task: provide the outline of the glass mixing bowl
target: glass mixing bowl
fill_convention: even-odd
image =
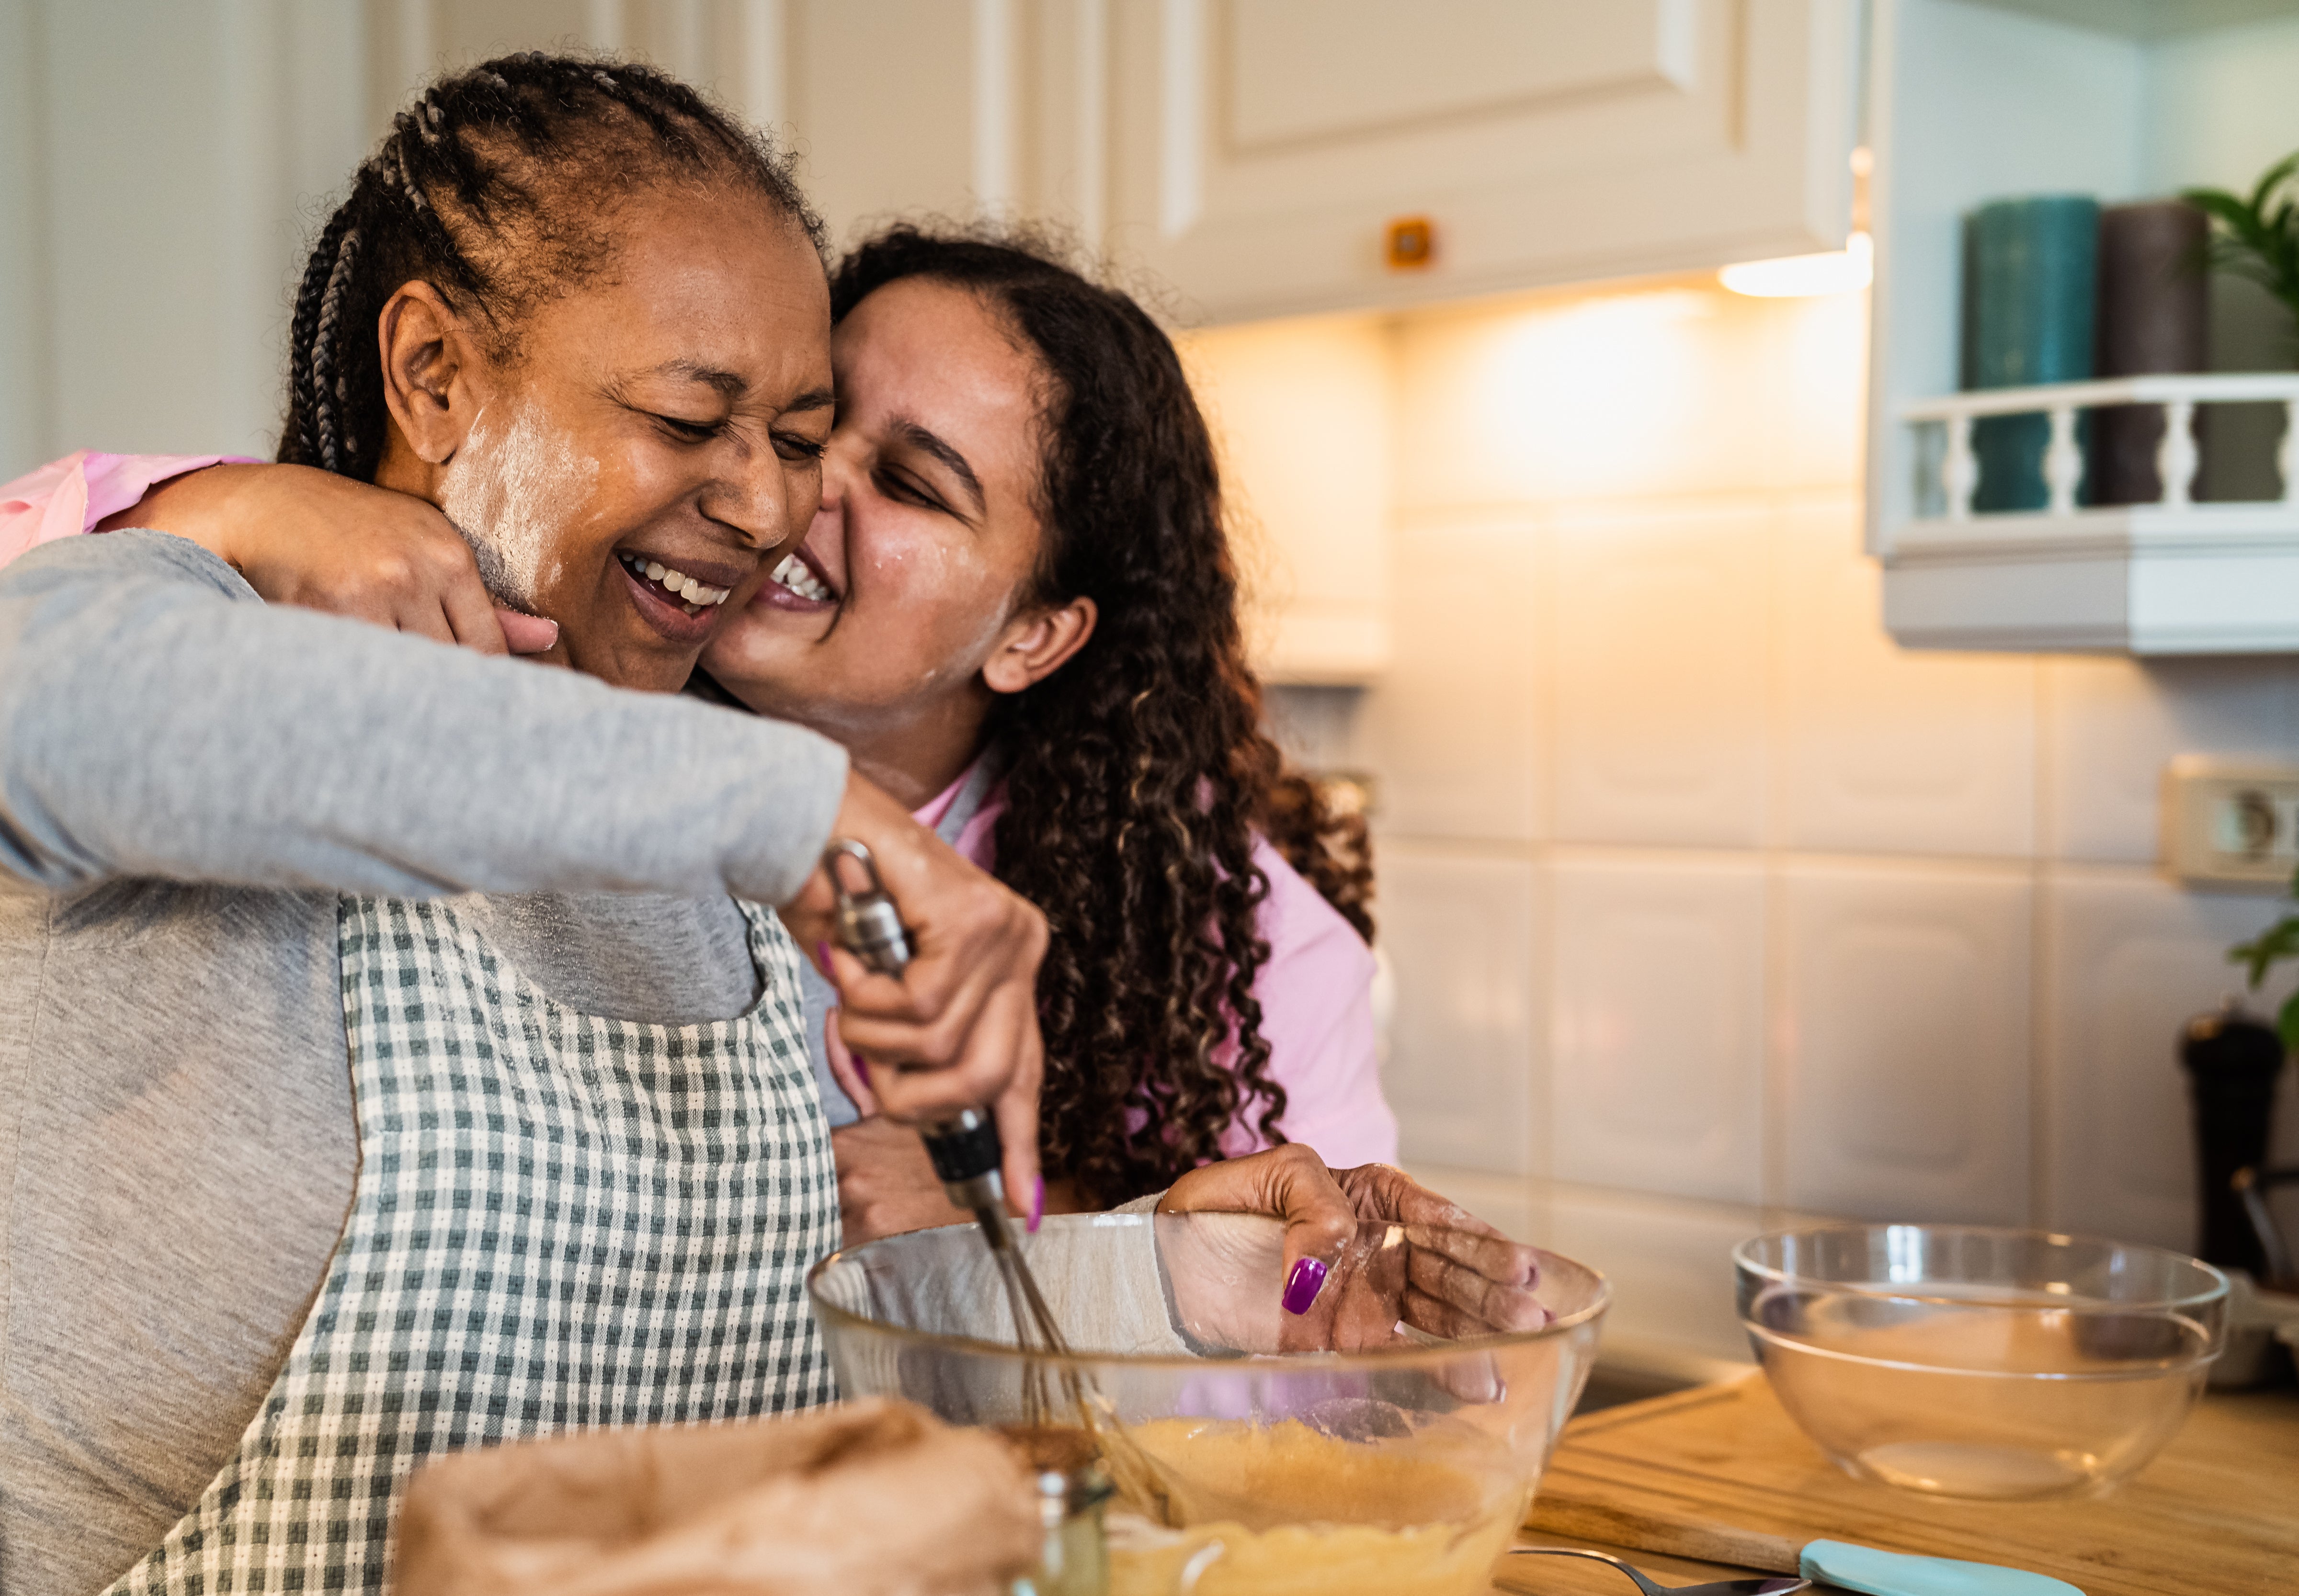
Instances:
[[[2212,1267],[2164,1249],[2023,1230],[1950,1226],[1848,1225],[1771,1235],[1745,1243],[1734,1252],[1739,1315],[1773,1390],[1790,1416],[1835,1463],[1855,1476],[1943,1495],[1997,1500],[2104,1493],[2150,1460],[2185,1421],[2224,1342],[2228,1281]]]
[[[1477,1275],[1485,1239],[1457,1231],[1369,1224],[1343,1253],[1307,1316],[1283,1314],[1283,1227],[1262,1216],[1101,1214],[1053,1217],[1023,1245],[1070,1350],[1067,1359],[1017,1351],[1006,1294],[976,1230],[967,1225],[892,1236],[831,1255],[808,1278],[843,1395],[899,1394],[959,1423],[1002,1426],[1045,1452],[1065,1437],[1098,1452],[1119,1489],[1105,1517],[1110,1596],[1221,1596],[1298,1591],[1324,1596],[1481,1596],[1586,1378],[1609,1293],[1602,1276],[1570,1260],[1523,1248],[1514,1256],[1538,1260],[1537,1285]],[[1424,1288],[1481,1302],[1482,1317],[1465,1323],[1432,1308]]]

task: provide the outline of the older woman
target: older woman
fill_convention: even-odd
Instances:
[[[0,572],[0,1536],[11,1592],[378,1586],[396,1493],[411,1461],[434,1451],[544,1428],[731,1417],[821,1402],[831,1389],[801,1280],[838,1233],[829,1145],[799,1027],[793,947],[768,903],[812,939],[828,930],[812,864],[834,829],[873,844],[921,948],[905,980],[849,980],[848,1038],[878,1059],[906,1113],[997,1100],[1017,1189],[1034,1186],[1036,914],[948,853],[814,734],[660,694],[685,680],[721,603],[743,601],[812,515],[830,415],[826,297],[806,211],[780,168],[691,92],[649,72],[520,57],[443,81],[403,117],[320,239],[295,314],[290,435],[309,485],[371,495],[349,473],[457,509],[510,600],[557,623],[556,670],[527,668],[260,601],[237,572],[194,545],[147,530],[53,542]],[[139,518],[164,532],[176,514],[162,493]]]

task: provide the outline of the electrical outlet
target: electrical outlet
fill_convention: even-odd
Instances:
[[[2163,806],[2164,860],[2173,874],[2187,881],[2276,889],[2288,884],[2299,864],[2299,767],[2183,755],[2171,762],[2164,775]]]

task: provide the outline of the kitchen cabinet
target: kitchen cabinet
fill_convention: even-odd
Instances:
[[[2299,4],[2282,0],[1876,0],[1872,70],[1874,167],[1870,204],[1876,252],[1871,389],[1868,547],[1883,565],[1885,624],[1898,641],[1914,647],[2165,655],[2299,651],[2299,432],[2288,323],[2254,288],[2220,275],[2212,282],[2213,372],[1958,394],[1963,217],[1987,201],[2025,194],[2089,193],[2106,203],[2166,196],[2192,185],[2247,190],[2259,173],[2298,145]],[[2170,423],[2159,464],[2168,489],[2159,503],[2093,508],[2079,501],[2081,416],[2096,406],[2160,403]],[[2040,471],[2049,495],[2041,509],[1988,513],[1972,506],[1974,418],[2014,411],[2052,417]]]
[[[836,233],[899,214],[997,214],[1047,220],[1172,293],[1165,309],[1193,324],[1390,305],[1537,285],[1690,269],[1840,246],[1848,225],[1857,57],[1853,0],[1459,0],[1407,8],[1375,0],[779,0],[782,121],[796,135],[811,188]],[[1425,218],[1434,235],[1427,262],[1398,270],[1386,258],[1389,223]]]
[[[1392,488],[1388,341],[1374,317],[1347,315],[1215,327],[1181,335],[1184,365],[1221,447],[1224,501],[1247,596],[1246,633],[1257,669],[1266,681],[1285,684],[1361,685],[1377,679],[1390,659],[1389,516]]]
[[[1102,245],[1109,0],[745,0],[743,35],[751,58],[743,99],[751,113],[796,149],[801,179],[837,243],[848,244],[898,218],[1024,219],[1053,224],[1091,254]]]
[[[1855,7],[1846,0],[1465,0],[1406,7],[1383,0],[1119,0],[1110,17],[1108,243],[1116,255],[1171,283],[1195,313],[1218,321],[1335,308],[1398,304],[1528,285],[1683,269],[1840,247],[1848,227],[1855,96]],[[1398,269],[1387,260],[1387,224],[1407,216],[1429,220],[1434,245],[1427,265]]]

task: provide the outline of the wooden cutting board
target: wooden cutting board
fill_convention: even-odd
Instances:
[[[2114,1493],[2098,1500],[1987,1504],[1939,1498],[1855,1480],[1837,1470],[1795,1427],[1760,1375],[1595,1413],[1571,1424],[1540,1484],[1527,1526],[1538,1532],[1762,1569],[1793,1572],[1803,1543],[1826,1538],[1902,1551],[2010,1565],[2050,1575],[2097,1596],[2289,1596],[2299,1590],[2299,1393],[2208,1397],[2163,1454]]]

